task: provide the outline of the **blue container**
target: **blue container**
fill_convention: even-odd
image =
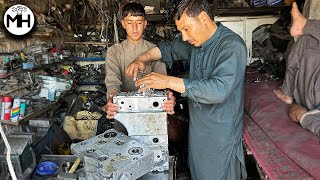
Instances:
[[[22,69],[33,69],[34,67],[34,62],[25,62],[27,63],[22,63],[22,67],[23,65]]]
[[[39,163],[36,168],[36,173],[39,175],[43,176],[47,175],[51,175],[54,174],[57,169],[58,166],[53,162],[49,161],[45,161],[40,163]]]

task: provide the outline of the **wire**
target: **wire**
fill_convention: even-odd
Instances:
[[[77,35],[82,34],[84,35],[80,38],[83,40],[87,37],[93,34],[93,30],[90,30],[94,28],[95,28],[98,22],[97,11],[98,13],[97,7],[95,3],[90,2],[90,0],[76,0],[74,3],[73,9],[71,15],[72,22],[71,20],[71,27],[72,27]],[[86,24],[85,28],[83,28],[84,23],[85,24]]]
[[[0,123],[0,130],[1,136],[4,142],[7,149],[6,159],[9,170],[11,177],[13,180],[17,180],[16,174],[15,174],[13,166],[11,160],[11,148],[7,139],[3,130],[1,122]]]

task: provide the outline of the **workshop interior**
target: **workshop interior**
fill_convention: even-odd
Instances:
[[[144,39],[155,44],[169,40],[181,35],[173,20],[173,15],[180,0],[42,0],[0,0],[1,24],[6,22],[4,14],[11,7],[18,4],[27,6],[33,12],[35,24],[31,31],[21,36],[12,35],[2,24],[0,31],[0,80],[1,112],[0,129],[1,133],[0,148],[0,179],[64,179],[68,180],[101,179],[124,180],[128,179],[155,180],[191,180],[188,164],[188,137],[189,115],[187,98],[173,91],[176,98],[175,114],[169,116],[160,105],[168,98],[164,91],[151,89],[141,92],[122,92],[113,97],[113,102],[121,108],[113,120],[107,119],[104,107],[107,103],[107,89],[105,84],[106,70],[106,54],[110,47],[127,39],[126,31],[122,27],[119,13],[122,7],[129,2],[137,2],[143,5],[148,23],[143,35]],[[246,44],[248,56],[245,77],[245,98],[243,128],[243,145],[248,180],[289,179],[320,179],[320,165],[319,138],[288,119],[288,107],[277,101],[271,90],[281,85],[285,75],[287,58],[294,41],[289,32],[291,24],[291,6],[294,0],[209,0],[215,15],[214,22],[220,22],[240,36]],[[183,60],[166,67],[168,75],[184,78],[189,78],[189,62]],[[314,13],[314,19],[320,19],[320,3],[316,0],[296,0],[300,11]],[[289,137],[283,133],[295,134],[289,127],[298,129],[301,134],[306,134],[303,139],[293,135]],[[115,129],[115,121],[123,127]],[[265,111],[274,113],[269,116]]]

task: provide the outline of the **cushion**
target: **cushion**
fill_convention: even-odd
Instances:
[[[269,175],[270,179],[304,179],[313,177],[316,179],[320,179],[320,138],[309,131],[301,127],[299,123],[293,122],[288,116],[290,106],[281,101],[273,94],[272,90],[280,86],[282,82],[278,81],[264,81],[266,82],[254,83],[246,82],[245,87],[245,111],[244,138],[260,166],[264,169],[266,174]]]

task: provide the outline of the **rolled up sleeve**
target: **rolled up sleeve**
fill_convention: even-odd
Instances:
[[[303,128],[307,129],[313,133],[320,137],[320,110],[314,109],[316,110],[309,111],[302,116],[300,123]]]

